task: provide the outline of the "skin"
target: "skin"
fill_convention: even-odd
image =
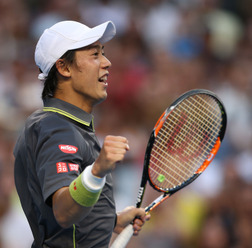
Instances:
[[[95,42],[94,44],[76,51],[74,63],[70,65],[65,63],[64,59],[57,60],[56,65],[58,72],[58,88],[55,93],[54,97],[70,103],[80,108],[91,114],[94,106],[107,99],[107,89],[108,85],[107,81],[109,73],[108,69],[111,67],[111,62],[104,56],[104,48],[99,42]],[[104,142],[99,155],[92,168],[92,175],[102,178],[115,169],[118,163],[123,160],[126,153],[129,149],[128,141],[125,137],[109,135],[105,137]],[[70,195],[68,187],[63,187],[54,193],[52,198],[53,202],[53,212],[58,223],[64,228],[66,228],[78,222],[86,217],[93,207],[84,207],[75,202]],[[120,233],[123,228],[133,221],[134,235],[138,234],[146,220],[149,220],[150,215],[146,215],[144,209],[131,206],[125,209],[121,212],[117,214],[117,223],[113,232]]]

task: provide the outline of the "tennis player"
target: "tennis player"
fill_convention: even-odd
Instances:
[[[94,106],[106,99],[107,93],[109,70],[111,63],[105,56],[103,44],[113,38],[116,32],[114,24],[109,21],[93,28],[88,27],[80,23],[72,21],[63,21],[56,24],[44,31],[37,44],[35,52],[35,61],[40,70],[39,79],[44,82],[42,96],[44,108],[33,113],[28,119],[14,149],[15,161],[15,182],[22,206],[31,228],[34,238],[32,248],[39,248],[43,247],[58,248],[64,247],[69,248],[97,248],[108,247],[112,232],[120,233],[129,223],[133,222],[134,234],[137,235],[145,221],[150,218],[142,208],[128,207],[120,213],[116,213],[113,195],[113,186],[111,172],[124,157],[129,148],[128,140],[124,137],[118,136],[106,136],[101,148],[95,134],[92,112]]]

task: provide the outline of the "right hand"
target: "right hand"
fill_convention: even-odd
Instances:
[[[116,165],[116,163],[121,161],[123,160],[126,153],[129,149],[129,146],[128,141],[125,137],[119,136],[112,136],[110,135],[105,137],[103,146],[102,147],[99,155],[92,168],[92,173],[94,176],[101,177],[101,178],[115,169]]]
[[[132,222],[133,222],[133,230],[134,230],[133,234],[134,236],[138,235],[141,230],[141,229],[144,224],[146,220],[147,222],[150,218],[151,217],[150,214],[146,214],[146,213],[144,208],[138,208],[131,206],[124,209],[124,210],[118,213],[117,214],[117,221],[116,225],[114,229],[114,232],[119,234],[124,228]]]

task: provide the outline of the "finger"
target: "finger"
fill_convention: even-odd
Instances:
[[[137,225],[133,225],[134,233],[133,232],[134,236],[138,235],[141,230],[141,226]]]
[[[117,143],[113,142],[115,143],[108,144],[107,148],[106,146],[107,151],[113,152],[116,153],[120,152],[124,152],[124,153],[129,150],[129,146],[130,145],[121,143]]]
[[[134,231],[140,232],[138,231],[140,231],[142,226],[134,225],[133,227]]]
[[[146,214],[145,219],[145,221],[149,221],[151,217],[151,215],[150,214]]]
[[[146,218],[146,213],[144,208],[135,208],[135,217],[139,218],[143,220],[144,220],[145,216]]]
[[[109,142],[107,143],[121,145],[124,147],[126,147],[126,149],[129,149],[129,143],[127,139],[127,138],[120,136],[106,136],[104,142],[104,143]],[[114,141],[116,143],[113,143]],[[112,143],[110,143],[111,141]]]
[[[144,225],[144,221],[143,221],[139,219],[135,220],[134,219],[133,225],[136,229],[139,228],[140,228]]]
[[[128,141],[126,137],[120,136],[115,136],[109,135],[105,137],[105,140],[117,141],[127,143]]]
[[[113,140],[108,139],[104,140],[104,145],[107,146],[112,146],[122,148],[129,148],[129,144],[128,141],[126,142],[118,140]]]
[[[118,155],[116,154],[121,155],[119,154],[124,155],[125,155],[128,150],[129,150],[129,146],[124,144],[106,144],[104,147],[104,151],[108,154],[113,154]]]

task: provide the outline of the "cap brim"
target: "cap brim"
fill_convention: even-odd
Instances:
[[[110,21],[108,21],[92,28],[90,30],[88,33],[90,35],[85,34],[85,37],[89,37],[72,44],[68,50],[81,48],[89,45],[97,41],[99,41],[103,44],[107,42],[112,39],[115,35],[116,33],[116,29],[114,24]]]

